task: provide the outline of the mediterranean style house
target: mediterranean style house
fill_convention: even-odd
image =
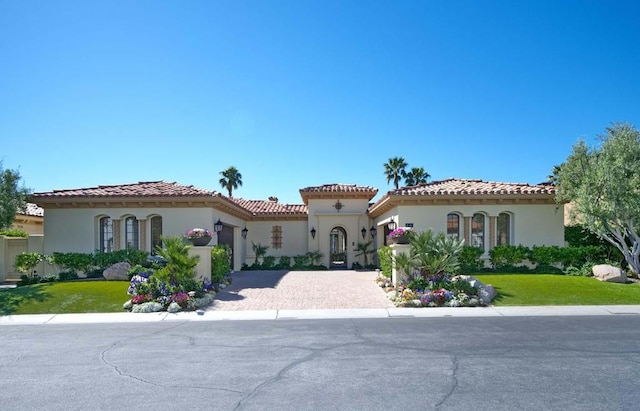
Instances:
[[[302,204],[281,204],[275,196],[265,200],[250,200],[225,196],[218,192],[172,182],[159,181],[35,193],[33,199],[44,211],[44,253],[106,251],[133,248],[154,252],[164,236],[182,236],[190,228],[220,229],[209,244],[228,244],[233,251],[233,265],[236,270],[254,261],[252,243],[269,246],[267,255],[292,257],[310,252],[319,252],[323,255],[321,263],[331,268],[351,267],[354,262],[364,263],[354,250],[359,242],[373,241],[372,250],[385,245],[391,227],[411,227],[416,231],[432,230],[462,239],[468,244],[482,248],[487,253],[494,246],[503,244],[544,245],[564,245],[564,208],[554,202],[555,187],[545,184],[535,185],[452,178],[388,191],[377,202],[371,202],[378,192],[377,188],[347,184],[327,184],[299,189]]]

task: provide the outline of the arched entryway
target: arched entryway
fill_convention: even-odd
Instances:
[[[330,268],[334,269],[341,268],[347,268],[347,235],[345,230],[341,227],[334,227],[330,233],[330,244],[329,248],[330,252]]]

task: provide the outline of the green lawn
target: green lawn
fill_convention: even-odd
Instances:
[[[127,291],[129,281],[77,281],[73,282],[51,283],[38,284],[10,289],[0,289],[0,315],[21,314],[78,313],[101,312],[123,312],[122,304],[129,298]]]
[[[489,275],[479,274],[474,276],[485,284],[492,284],[498,294],[492,305],[499,306],[561,305],[611,305],[640,304],[640,284],[636,283],[621,284],[601,282],[592,278],[544,274],[505,274]]]

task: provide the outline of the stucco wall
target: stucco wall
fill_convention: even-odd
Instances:
[[[564,246],[564,218],[563,207],[553,204],[513,204],[511,205],[460,205],[442,206],[438,205],[430,206],[399,206],[377,219],[375,221],[386,221],[392,215],[399,228],[413,223],[415,231],[425,231],[431,229],[435,232],[446,232],[447,214],[452,213],[457,213],[463,217],[469,217],[476,213],[485,214],[485,243],[488,252],[490,241],[490,228],[489,217],[494,217],[503,212],[511,214],[512,218],[512,236],[511,243],[515,245],[520,244],[527,246],[539,245],[550,245]],[[464,229],[463,218],[460,218],[461,237]],[[383,242],[381,237],[379,243]]]
[[[248,266],[255,262],[255,255],[252,249],[252,243],[265,245],[269,247],[266,255],[275,256],[275,257],[286,256],[292,257],[304,254],[308,251],[308,238],[310,239],[307,227],[307,221],[288,221],[251,221],[247,223],[248,235],[245,241],[246,253],[244,261]],[[281,226],[282,240],[282,247],[278,249],[273,248],[272,239],[272,227],[276,225]]]
[[[346,231],[346,245],[347,267],[351,267],[354,261],[363,262],[362,258],[356,258],[354,249],[358,242],[365,242],[371,239],[369,230],[371,226],[371,221],[366,213],[369,204],[367,199],[339,199],[343,207],[339,211],[334,207],[338,199],[311,199],[308,204],[309,212],[309,230],[315,228],[317,236],[313,240],[309,235],[309,251],[319,251],[323,256],[321,263],[326,266],[330,266],[330,234],[333,229],[339,227]],[[367,231],[364,239],[362,238],[361,230],[364,226]]]
[[[163,236],[182,236],[188,229],[196,227],[206,228],[212,231],[214,223],[220,218],[225,224],[235,226],[240,230],[243,226],[242,220],[210,208],[66,208],[62,209],[46,209],[44,250],[47,255],[55,252],[92,252],[99,248],[99,219],[104,216],[120,220],[120,241],[121,249],[124,245],[124,221],[127,216],[133,216],[140,220],[146,220],[153,216],[162,216],[162,230]],[[150,251],[150,224],[148,221],[145,228],[145,241],[139,248]],[[236,244],[240,244],[237,238],[234,238]],[[216,243],[215,235],[211,243]],[[234,237],[240,237],[239,233]]]

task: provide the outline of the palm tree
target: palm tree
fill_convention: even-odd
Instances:
[[[255,255],[255,263],[253,264],[258,265],[259,263],[259,258],[265,256],[269,248],[269,247],[260,243],[255,244],[252,240],[252,249]]]
[[[362,255],[364,258],[364,264],[365,268],[369,265],[368,260],[368,255],[372,253],[373,251],[368,249],[373,244],[373,240],[371,240],[365,243],[359,242],[358,242],[357,246],[353,251],[357,252],[354,256],[358,257]]]
[[[396,189],[400,188],[399,187],[400,178],[405,176],[405,169],[408,165],[405,160],[401,157],[393,157],[395,158],[390,158],[388,162],[384,164],[385,170],[385,174],[387,178],[388,184],[392,179]]]
[[[233,189],[237,189],[239,185],[242,186],[242,174],[234,167],[232,166],[227,169],[219,173],[223,176],[219,181],[222,187],[227,189],[230,197],[232,197],[232,193]]]
[[[425,171],[423,167],[413,167],[410,171],[405,174],[405,184],[408,186],[412,186],[420,184],[424,184],[427,183],[428,179],[431,177],[429,173]]]

